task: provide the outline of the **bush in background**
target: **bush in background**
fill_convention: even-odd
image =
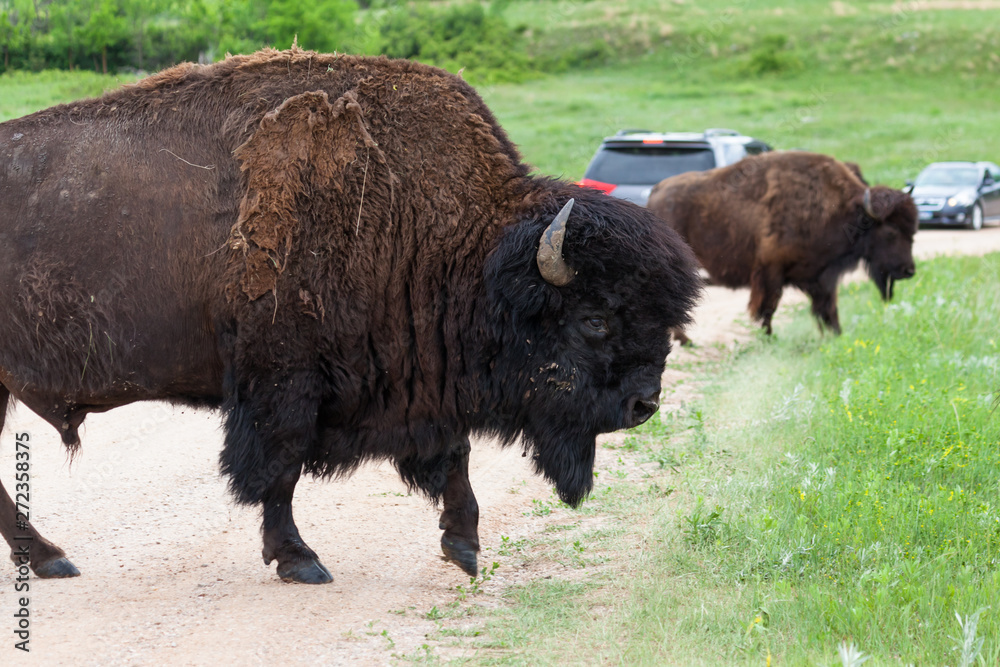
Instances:
[[[510,27],[500,14],[501,5],[495,4],[486,9],[478,2],[441,7],[426,4],[393,8],[376,17],[377,37],[371,47],[371,52],[398,58],[407,58],[438,66],[453,72],[464,68],[466,77],[475,83],[521,81],[535,70],[527,53],[522,33]]]

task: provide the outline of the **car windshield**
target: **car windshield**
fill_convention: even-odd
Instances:
[[[666,178],[690,171],[703,171],[716,167],[713,152],[708,148],[683,148],[664,146],[653,147],[645,146],[627,147],[606,147],[599,151],[589,166],[584,178],[616,185],[654,185]]]
[[[929,167],[922,171],[915,181],[915,186],[941,185],[950,186],[979,186],[979,170],[975,167],[940,167]]]

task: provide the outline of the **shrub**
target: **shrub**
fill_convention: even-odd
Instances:
[[[759,44],[750,52],[748,60],[740,68],[742,73],[753,76],[792,72],[802,69],[803,64],[785,35],[770,35],[761,39]]]
[[[505,22],[494,6],[488,11],[477,2],[441,8],[425,5],[391,8],[372,20],[377,21],[377,38],[369,50],[392,57],[412,59],[454,71],[464,68],[466,78],[477,83],[520,81],[527,77],[533,70],[522,36]]]

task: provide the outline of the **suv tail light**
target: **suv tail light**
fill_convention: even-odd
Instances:
[[[586,178],[584,178],[576,184],[580,186],[598,190],[606,194],[610,194],[617,186],[613,184],[606,183]]]

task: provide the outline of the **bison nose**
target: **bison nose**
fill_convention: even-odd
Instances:
[[[915,274],[915,265],[910,265],[903,268],[903,278],[912,278]]]
[[[626,428],[632,428],[641,424],[648,420],[659,409],[659,395],[660,391],[658,387],[655,391],[646,396],[634,396],[629,400],[626,418]]]

